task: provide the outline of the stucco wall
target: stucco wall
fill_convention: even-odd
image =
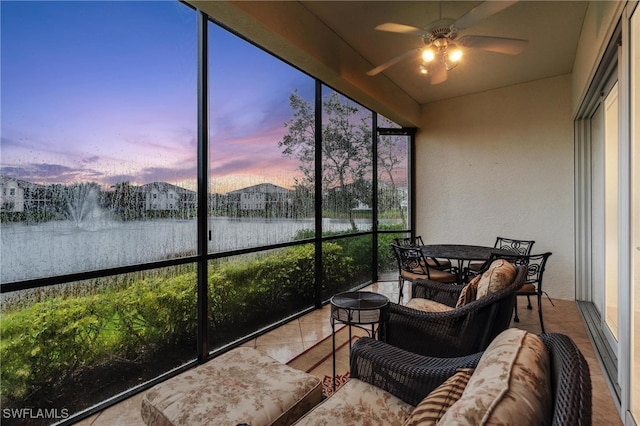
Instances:
[[[429,243],[455,243],[493,245],[496,236],[535,240],[534,253],[553,251],[545,275],[545,286],[551,296],[564,299],[574,299],[573,129],[571,105],[571,76],[566,75],[424,105],[422,110],[421,127],[416,139],[416,174],[417,232]]]

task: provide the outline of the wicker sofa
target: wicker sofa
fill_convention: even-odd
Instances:
[[[485,424],[523,424],[590,425],[592,409],[590,376],[588,366],[583,356],[570,338],[561,334],[545,334],[538,336],[512,327],[500,334],[484,352],[457,358],[435,358],[418,355],[369,338],[361,338],[354,344],[351,354],[351,379],[335,393],[300,419],[297,425],[344,424],[425,425],[432,424],[480,425]],[[511,369],[505,374],[496,374],[496,369],[504,368],[505,364]],[[462,374],[468,378],[462,383],[457,377]],[[450,389],[452,380],[457,393]],[[534,349],[538,351],[535,357],[530,356]],[[498,387],[494,379],[503,381]],[[516,355],[510,362],[510,353]],[[537,407],[535,401],[541,401]]]

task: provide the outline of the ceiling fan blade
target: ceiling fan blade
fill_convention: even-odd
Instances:
[[[489,17],[509,7],[518,1],[485,1],[472,9],[454,22],[453,26],[459,30],[465,29],[480,21]]]
[[[429,71],[431,76],[430,79],[432,85],[436,85],[441,83],[447,80],[448,73],[443,62],[439,61],[436,61],[432,63]]]
[[[471,35],[469,36],[464,36],[457,40],[458,44],[465,47],[473,48],[505,54],[516,55],[522,52],[528,45],[528,41],[519,39],[506,38],[487,36],[477,36]]]
[[[415,27],[402,24],[392,23],[384,23],[375,27],[376,30],[396,33],[418,35],[422,35],[425,33],[422,29]]]
[[[367,75],[374,76],[378,74],[393,65],[409,57],[419,51],[421,49],[414,48],[399,55],[371,70],[367,72]]]

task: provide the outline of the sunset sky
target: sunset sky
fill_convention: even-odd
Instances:
[[[129,181],[134,184],[162,181],[193,188],[196,176],[196,12],[177,1],[105,2],[3,1],[1,6],[1,121],[0,174],[38,183],[64,183],[94,181],[106,187],[118,182]],[[313,98],[313,79],[210,23],[210,139],[211,179],[214,191],[223,192],[252,184],[271,182],[287,186],[297,174],[296,163],[282,159],[277,143],[285,133],[284,124],[290,116],[288,97],[295,88],[307,99]]]

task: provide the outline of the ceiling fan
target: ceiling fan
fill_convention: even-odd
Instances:
[[[457,38],[460,31],[464,30],[478,22],[499,12],[516,3],[517,1],[486,1],[473,8],[456,20],[447,18],[435,20],[423,29],[407,25],[394,23],[386,23],[379,25],[374,29],[382,31],[420,36],[425,46],[412,49],[397,56],[368,72],[367,75],[374,76],[401,61],[421,52],[422,63],[419,68],[420,72],[431,77],[431,84],[439,84],[447,80],[447,71],[456,67],[461,60],[463,52],[460,47],[477,49],[505,54],[516,55],[522,52],[528,46],[528,41],[519,39],[474,35],[468,35]]]

